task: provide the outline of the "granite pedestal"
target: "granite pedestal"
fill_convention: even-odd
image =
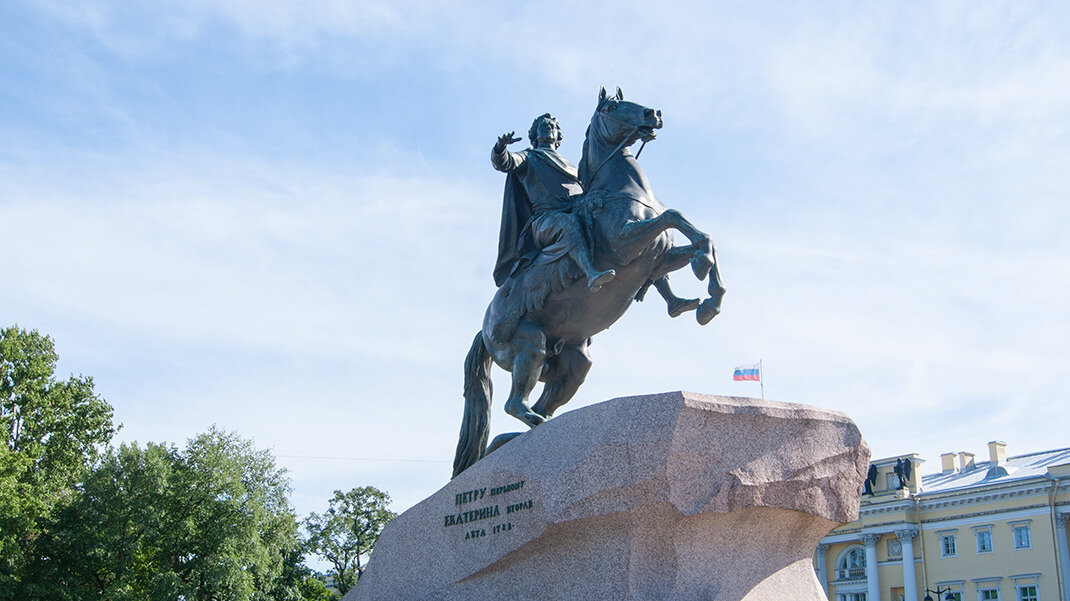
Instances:
[[[615,399],[562,414],[505,444],[387,526],[357,587],[346,596],[344,601],[784,601],[825,601],[811,563],[815,546],[834,527],[856,519],[870,451],[853,422],[845,414],[801,405],[751,399],[677,392]]]

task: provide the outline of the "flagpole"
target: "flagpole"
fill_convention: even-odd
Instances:
[[[761,388],[761,396],[763,401],[765,400],[764,393],[764,375],[763,370],[762,359],[760,359],[759,364],[759,380]]]

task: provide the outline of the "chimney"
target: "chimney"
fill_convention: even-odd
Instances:
[[[989,441],[988,446],[991,466],[1006,466],[1006,443],[1001,441]]]
[[[942,471],[943,474],[953,473],[957,471],[956,464],[956,454],[952,452],[948,453],[940,454]]]
[[[975,454],[963,451],[958,452],[959,466],[960,471],[965,471],[974,467],[976,462],[974,460]]]

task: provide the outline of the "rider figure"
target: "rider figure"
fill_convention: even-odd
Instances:
[[[589,248],[578,220],[571,212],[573,203],[582,190],[575,166],[557,152],[562,136],[558,121],[548,113],[536,117],[528,133],[532,147],[516,153],[507,151],[506,146],[521,140],[510,132],[499,137],[493,148],[491,160],[494,168],[508,174],[503,209],[498,259],[494,272],[495,283],[500,287],[512,273],[534,261],[548,263],[567,255],[583,270],[589,288],[597,288],[611,281],[616,274],[613,269],[599,270],[593,265]]]

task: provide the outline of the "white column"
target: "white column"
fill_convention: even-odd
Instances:
[[[905,529],[903,530],[897,530],[895,534],[901,542],[903,573],[904,573],[904,583],[905,601],[918,601],[918,593],[913,543],[913,539],[918,535],[918,531],[913,529]]]
[[[865,546],[866,569],[868,590],[867,595],[867,601],[880,601],[880,588],[879,584],[876,545],[880,537],[878,534],[863,534],[860,538]]]
[[[817,577],[826,596],[828,595],[826,556],[829,545],[827,544],[819,544],[816,549],[817,557]]]
[[[1063,597],[1063,601],[1070,601],[1070,550],[1068,550],[1067,525],[1068,513],[1056,513],[1056,528],[1057,548],[1060,566]]]

